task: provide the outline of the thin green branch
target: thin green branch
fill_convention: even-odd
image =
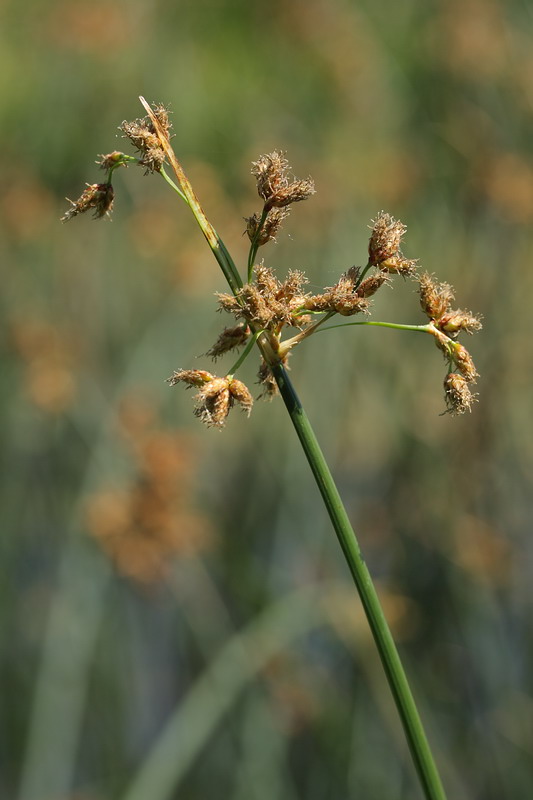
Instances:
[[[268,215],[269,210],[265,204],[259,222],[250,247],[247,266],[247,280],[249,284],[252,279],[254,262],[259,246],[259,241],[262,229]]]
[[[232,367],[228,372],[228,375],[234,375],[248,356],[260,335],[264,332],[264,328],[255,332],[248,342],[244,350],[238,359]]]
[[[412,325],[375,321],[356,321],[348,323],[343,323],[336,325],[332,325],[321,329],[322,332],[339,328],[361,325],[382,327],[400,330],[404,330],[428,333],[432,333],[433,327],[431,324],[421,325]]]

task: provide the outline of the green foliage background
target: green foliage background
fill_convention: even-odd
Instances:
[[[531,422],[533,185],[533,89],[532,7],[522,0],[406,0],[402,3],[337,0],[86,2],[4,0],[0,7],[1,240],[3,374],[0,380],[2,487],[0,796],[24,800],[83,800],[229,797],[233,799],[419,798],[415,775],[345,566],[281,403],[257,404],[249,421],[234,412],[223,433],[203,429],[191,414],[191,396],[163,383],[174,368],[209,365],[196,357],[210,348],[222,324],[213,296],[224,282],[192,218],[159,179],[132,168],[118,173],[113,221],[58,223],[69,198],[98,178],[95,155],[123,147],[116,126],[142,114],[137,95],[168,103],[173,111],[174,145],[209,217],[240,264],[246,260],[243,217],[259,209],[249,162],[276,147],[286,151],[297,176],[313,175],[318,195],[294,209],[276,245],[262,249],[266,262],[280,270],[305,269],[314,288],[330,285],[351,265],[364,263],[369,221],[382,208],[408,224],[404,253],[456,287],[459,305],[484,314],[484,331],[468,343],[480,372],[479,402],[470,416],[442,416],[442,357],[424,337],[376,329],[336,331],[303,344],[292,361],[292,375],[326,451],[385,605],[451,798],[509,800],[525,796],[533,779],[531,478],[533,473]],[[374,318],[409,323],[423,322],[412,283],[398,281],[376,299]],[[246,363],[242,378],[253,384],[255,365]]]

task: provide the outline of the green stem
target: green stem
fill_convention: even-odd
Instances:
[[[336,328],[340,328],[359,325],[374,326],[389,328],[400,330],[404,330],[429,333],[434,329],[431,324],[421,325],[410,325],[393,323],[376,321],[358,321],[354,322],[328,326],[327,328],[322,328],[321,331],[331,330]]]
[[[372,579],[361,554],[357,540],[328,466],[305,411],[283,366],[279,364],[271,368],[322,497],[356,586],[392,693],[401,719],[414,763],[427,800],[446,800],[444,791],[405,672],[378,598]]]
[[[240,367],[247,357],[261,334],[264,333],[264,329],[262,329],[257,331],[253,334],[239,358],[228,372],[228,376],[229,375],[233,376],[234,374]]]
[[[164,168],[164,166],[161,166],[160,173],[164,179],[171,187],[181,198],[185,202],[187,203],[187,199],[184,194],[177,185],[170,177]]]
[[[250,248],[247,267],[247,280],[249,284],[252,280],[253,268],[255,259],[259,245],[259,239],[262,228],[268,215],[269,210],[265,205],[256,231],[252,242]]]
[[[320,492],[361,599],[404,729],[412,756],[425,796],[427,800],[446,800],[444,792],[406,676],[369,572],[360,552],[359,546],[336,486],[308,418],[282,364],[276,361],[267,351],[260,331],[257,335],[257,343],[273,373]],[[149,105],[141,98],[142,103],[148,112],[175,173],[182,191],[232,290],[236,293],[242,284],[232,259],[222,242],[205,216],[191,186],[168,141]],[[414,330],[422,330],[425,326],[399,326],[392,323],[380,323],[361,322],[352,324],[370,324]]]

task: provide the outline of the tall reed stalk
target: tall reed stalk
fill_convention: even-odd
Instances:
[[[339,278],[338,283],[315,296],[304,292],[305,275],[293,272],[281,283],[269,268],[255,263],[259,247],[273,240],[291,206],[315,193],[312,180],[290,180],[287,176],[288,165],[282,153],[277,151],[254,162],[253,169],[263,209],[246,220],[250,248],[243,281],[232,257],[205,214],[170,143],[170,125],[165,107],[151,106],[140,97],[148,117],[121,126],[141,156],[137,159],[116,151],[102,158],[101,166],[107,171],[107,181],[89,186],[63,218],[67,219],[91,208],[99,218],[110,212],[113,201],[112,175],[115,169],[129,162],[138,162],[149,172],[158,172],[191,210],[226,279],[232,294],[219,296],[220,307],[237,317],[238,325],[224,330],[209,353],[215,358],[242,345],[244,351],[225,377],[220,378],[204,370],[179,370],[168,380],[173,385],[182,382],[197,389],[195,414],[209,426],[222,427],[232,406],[237,402],[249,414],[253,403],[249,390],[234,374],[256,344],[263,358],[259,374],[265,396],[280,394],[289,414],[323,500],[354,581],[402,723],[423,793],[427,800],[445,800],[445,794],[404,669],[356,537],[330,471],[306,413],[287,374],[287,361],[294,348],[313,334],[340,325],[323,325],[338,314],[344,317],[368,311],[371,296],[395,274],[414,276],[419,284],[420,304],[430,322],[420,326],[362,320],[342,325],[374,325],[430,334],[444,355],[448,368],[444,383],[447,412],[459,414],[469,410],[475,398],[470,387],[478,375],[468,351],[456,339],[461,330],[471,333],[481,327],[479,319],[466,311],[452,309],[453,291],[448,284],[438,283],[426,273],[418,275],[416,262],[405,258],[399,248],[406,227],[385,213],[377,216],[370,239],[368,262],[363,270],[353,268]],[[284,341],[281,336],[284,326],[298,327],[299,332]],[[171,166],[175,181],[167,174],[165,163]]]

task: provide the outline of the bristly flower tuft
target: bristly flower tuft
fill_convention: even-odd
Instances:
[[[166,157],[158,135],[150,118],[145,117],[131,122],[124,121],[120,127],[125,137],[129,139],[136,150],[140,153],[142,157],[139,163],[145,167],[145,174],[153,172],[159,172],[165,161]],[[169,140],[171,125],[167,110],[162,104],[156,104],[152,109],[165,137]]]
[[[471,392],[466,378],[462,375],[457,373],[451,372],[446,377],[444,381],[445,398],[447,409],[444,413],[450,413],[454,415],[459,415],[463,414],[467,411],[471,411],[471,407],[477,396]]]
[[[109,216],[113,206],[114,194],[114,190],[112,184],[108,183],[102,183],[98,184],[86,184],[86,188],[78,199],[75,202],[67,198],[68,202],[71,203],[71,208],[61,217],[61,221],[65,222],[80,214],[93,210],[93,218],[99,218]]]
[[[282,151],[274,151],[269,154],[261,156],[252,166],[252,174],[256,177],[258,193],[265,203],[265,208],[285,208],[293,203],[303,201],[315,193],[314,183],[311,179],[290,181],[287,175],[289,165]]]
[[[199,388],[198,392],[195,396],[195,415],[209,427],[222,428],[233,405],[236,401],[249,416],[253,405],[253,398],[245,384],[229,375],[223,378],[214,375],[204,370],[178,370],[167,381],[172,387],[180,382]]]
[[[372,231],[369,243],[369,263],[374,266],[380,266],[389,259],[398,256],[402,237],[407,229],[404,224],[387,213],[381,211],[373,222]]]

